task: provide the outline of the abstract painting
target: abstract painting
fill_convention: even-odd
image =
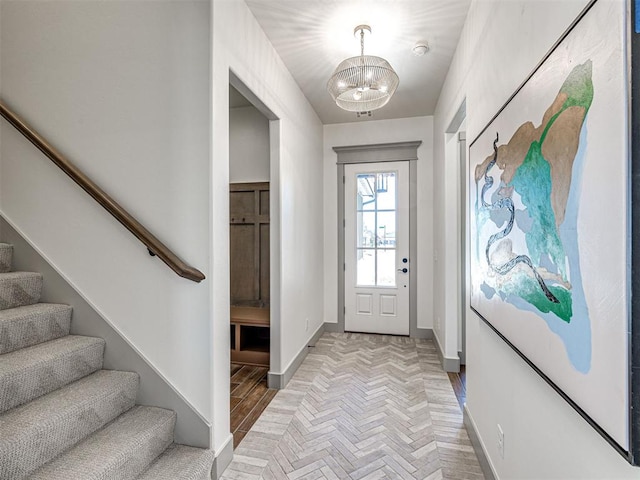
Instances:
[[[469,147],[469,227],[470,237],[471,307],[621,453],[628,457],[630,446],[629,381],[630,272],[629,223],[629,163],[627,113],[626,17],[625,2],[593,1]]]

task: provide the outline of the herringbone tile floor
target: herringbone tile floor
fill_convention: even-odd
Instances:
[[[278,393],[235,451],[234,460],[222,476],[224,480],[319,479],[468,479],[472,480],[484,478],[463,424],[460,409],[448,378],[441,368],[433,342],[399,337],[358,334],[339,334],[327,333],[317,342],[287,387]]]

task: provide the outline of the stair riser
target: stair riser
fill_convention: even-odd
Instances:
[[[0,439],[0,456],[3,460],[0,464],[0,480],[21,480],[41,466],[88,436],[134,406],[138,385],[138,377],[132,376],[121,383],[105,397],[96,398],[80,405],[71,405],[67,410],[39,425],[27,425],[18,438]]]
[[[8,321],[0,323],[0,354],[10,353],[19,349],[24,348],[68,335],[69,331],[72,311],[71,307],[66,307],[43,313],[31,312],[27,314],[15,317]]]
[[[4,411],[27,402],[61,387],[90,374],[102,368],[103,361],[104,343],[97,343],[81,350],[75,351],[45,364],[36,365],[32,368],[0,375],[0,412]]]
[[[146,470],[151,463],[167,448],[173,443],[174,436],[175,418],[174,416],[173,421],[158,425],[153,430],[153,435],[149,437],[141,439],[138,447],[135,452],[130,453],[123,462],[118,462],[101,478],[104,480],[114,479],[133,480]]]
[[[3,310],[20,306],[34,304],[39,302],[42,289],[42,276],[39,274],[28,274],[20,276],[5,273],[0,276],[0,310]]]
[[[6,244],[0,244],[0,273],[8,272],[11,270],[12,262],[13,246]]]
[[[137,480],[211,480],[211,473],[215,456],[213,451],[180,445],[174,444],[167,449],[150,467],[145,473],[139,476]]]
[[[214,459],[214,452],[173,444],[176,412],[154,407],[135,406],[140,379],[136,373],[102,370],[105,344],[102,339],[69,335],[72,310],[69,306],[40,302],[44,277],[38,273],[12,271],[13,246],[0,242],[0,480],[209,480]]]
[[[134,407],[134,408],[84,441],[29,476],[29,480],[73,480],[77,479],[106,480],[135,480],[173,441],[173,433],[176,417],[175,413],[168,415],[166,410],[158,414],[152,412],[150,416],[145,413],[150,411],[161,412],[153,407]],[[143,413],[142,417],[137,415]],[[141,424],[137,425],[138,420]]]

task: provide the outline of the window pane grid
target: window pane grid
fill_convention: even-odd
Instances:
[[[357,263],[357,284],[361,286],[380,286],[391,287],[395,286],[396,228],[397,224],[396,211],[396,172],[385,172],[373,174],[357,174],[356,210],[357,226],[356,255]]]
[[[372,210],[360,209],[356,209],[357,213],[371,213],[378,212],[382,213],[387,212],[394,212],[397,210],[393,209],[378,209]]]

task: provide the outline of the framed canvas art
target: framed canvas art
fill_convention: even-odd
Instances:
[[[628,29],[635,21],[635,13],[626,1],[593,0],[532,73],[471,144],[469,150],[469,207],[470,307],[610,443],[634,465],[638,460],[638,409],[632,409],[638,382],[631,374],[639,366],[630,339],[639,332],[634,326],[632,266],[636,263],[632,253],[632,229],[636,225],[631,177],[635,172],[629,103],[631,70],[627,56],[635,39]]]

